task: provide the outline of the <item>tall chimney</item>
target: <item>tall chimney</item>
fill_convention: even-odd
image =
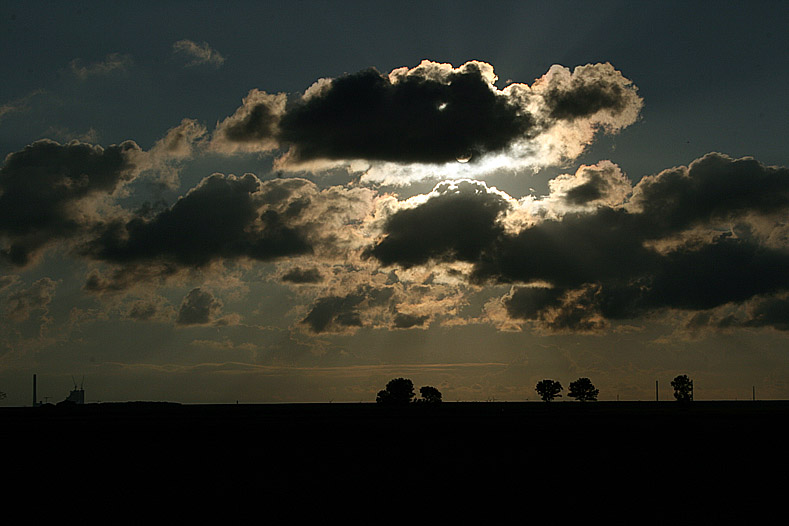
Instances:
[[[37,404],[37,387],[36,383],[37,381],[36,374],[33,374],[33,406],[34,408]]]

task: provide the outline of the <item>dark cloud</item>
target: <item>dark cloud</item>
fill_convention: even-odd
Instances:
[[[462,156],[478,156],[486,152],[498,151],[508,146],[514,138],[523,136],[532,126],[532,117],[493,90],[478,68],[469,67],[440,79],[415,73],[393,83],[390,77],[371,69],[334,79],[330,86],[319,94],[294,105],[283,117],[280,123],[280,140],[294,148],[292,155],[295,160],[322,159],[359,159],[433,163],[453,161]]]
[[[635,275],[654,267],[656,252],[645,246],[639,218],[622,209],[600,208],[591,213],[569,213],[558,219],[545,220],[515,234],[501,235],[489,249],[477,260],[474,271],[475,280],[482,281],[492,278],[501,282],[547,282],[557,287],[570,288],[587,283]]]
[[[718,153],[709,153],[689,165],[666,170],[656,175],[644,177],[634,189],[630,206],[650,222],[655,237],[683,230],[698,224],[709,223],[716,220],[729,220],[747,213],[770,214],[789,207],[789,168],[765,166],[752,158],[733,159]]]
[[[151,217],[136,216],[124,222],[117,221],[104,225],[102,233],[85,248],[85,252],[95,258],[121,264],[149,261],[162,261],[189,267],[199,267],[221,258],[230,259],[244,257],[261,261],[266,261],[285,256],[309,253],[312,249],[303,232],[287,223],[299,214],[302,205],[298,200],[278,203],[279,207],[265,206],[266,192],[262,189],[260,181],[252,174],[237,177],[230,175],[215,174],[205,179],[171,207]]]
[[[317,268],[310,268],[304,269],[296,267],[292,269],[284,274],[281,279],[282,281],[296,284],[318,283],[323,281],[323,276]]]
[[[15,265],[22,266],[27,264],[40,248],[55,240],[68,238],[84,232],[96,217],[90,200],[113,193],[119,186],[133,178],[133,155],[141,151],[137,145],[130,141],[106,148],[75,142],[64,145],[48,140],[41,140],[7,156],[0,172],[0,237],[4,242],[0,249],[0,255]]]
[[[490,64],[473,60],[457,68],[425,60],[415,68],[399,68],[386,75],[372,68],[333,79],[321,79],[301,96],[285,102],[284,94],[270,95],[253,89],[237,112],[218,126],[215,147],[221,151],[257,150],[288,149],[281,166],[299,166],[308,161],[321,160],[337,161],[358,159],[399,163],[446,163],[462,159],[473,163],[487,153],[502,152],[519,143],[532,141],[539,135],[550,134],[557,123],[565,123],[579,128],[573,133],[562,132],[562,141],[574,142],[568,148],[560,147],[551,163],[564,156],[578,156],[599,127],[611,133],[632,123],[640,110],[642,102],[631,83],[609,64],[597,64],[579,67],[573,72],[558,65],[536,82],[534,91],[525,84],[511,84],[500,91],[495,85],[497,79]]]
[[[177,325],[206,325],[215,322],[223,304],[213,296],[210,292],[195,288],[188,293],[181,304],[176,320]]]
[[[434,261],[477,261],[484,250],[503,233],[503,228],[496,220],[511,205],[499,194],[488,190],[484,183],[473,181],[460,181],[455,183],[443,183],[437,186],[432,197],[419,206],[398,211],[389,218],[384,226],[385,237],[378,243],[367,250],[365,254],[376,259],[385,265],[397,265],[408,267]]]
[[[660,259],[661,265],[650,277],[651,281],[644,300],[651,306],[664,306],[692,310],[710,309],[727,303],[740,303],[754,296],[787,289],[789,285],[789,249],[778,250],[760,246],[752,242],[728,238],[720,238],[714,242],[690,249],[685,248],[670,252]]]

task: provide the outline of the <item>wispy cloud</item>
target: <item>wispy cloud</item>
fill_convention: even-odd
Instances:
[[[85,65],[81,59],[75,59],[71,61],[70,66],[72,71],[79,79],[84,80],[93,76],[105,75],[113,73],[123,73],[130,67],[133,62],[131,56],[127,54],[115,53],[110,53],[103,60]]]
[[[224,63],[225,59],[218,51],[214,49],[206,42],[199,43],[186,39],[177,41],[173,45],[173,53],[185,57],[188,61],[184,67],[190,67],[202,65],[208,65],[218,68]]]
[[[36,96],[44,93],[44,90],[38,89],[24,96],[0,105],[0,121],[6,116],[12,113],[27,111],[29,108],[29,101]]]

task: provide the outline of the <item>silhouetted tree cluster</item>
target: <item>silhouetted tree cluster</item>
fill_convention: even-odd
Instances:
[[[682,403],[687,403],[693,400],[693,381],[686,375],[677,375],[671,383],[671,384],[674,389],[674,396],[676,400]]]
[[[599,389],[595,388],[590,379],[583,377],[569,384],[569,389],[568,396],[576,399],[581,402],[588,401],[596,401],[599,393]]]
[[[398,406],[402,406],[407,405],[413,402],[431,404],[439,403],[443,400],[440,392],[437,388],[430,386],[424,386],[419,389],[421,398],[415,398],[414,385],[410,379],[402,378],[395,378],[387,383],[386,388],[378,392],[376,402],[383,405]]]
[[[438,403],[442,402],[442,395],[438,389],[434,387],[430,386],[422,386],[420,390],[421,399],[417,399],[416,402],[427,403]]]
[[[568,396],[576,399],[582,402],[587,401],[596,401],[600,389],[596,389],[589,378],[581,378],[571,383],[570,382]],[[538,381],[535,389],[543,401],[549,402],[558,397],[561,397],[560,391],[564,390],[560,382],[548,379]]]
[[[548,379],[545,379],[538,382],[535,389],[543,401],[549,402],[557,397],[561,397],[560,391],[564,390],[560,382]]]

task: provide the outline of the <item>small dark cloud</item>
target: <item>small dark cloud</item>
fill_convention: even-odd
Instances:
[[[424,326],[431,316],[427,315],[414,315],[401,313],[397,313],[394,318],[393,327],[399,329],[403,329],[412,328],[418,326]]]
[[[361,322],[357,309],[362,302],[367,298],[365,292],[356,292],[343,296],[328,296],[320,298],[315,302],[307,316],[303,319],[301,323],[309,327],[312,332],[319,333],[329,331],[334,324],[341,327],[356,326],[360,326]]]
[[[587,117],[603,110],[610,110],[615,113],[622,111],[626,106],[627,101],[624,88],[619,85],[608,82],[602,78],[596,78],[592,80],[581,78],[574,80],[570,85],[560,88],[554,88],[547,92],[545,98],[549,111],[549,115],[555,120],[573,120],[580,117]]]
[[[216,321],[221,310],[222,303],[218,300],[209,292],[196,287],[188,293],[181,304],[176,320],[176,324],[181,325],[205,325],[210,324]]]
[[[282,281],[297,284],[309,284],[323,282],[323,276],[317,268],[311,268],[303,269],[298,267],[290,270],[281,277]]]

